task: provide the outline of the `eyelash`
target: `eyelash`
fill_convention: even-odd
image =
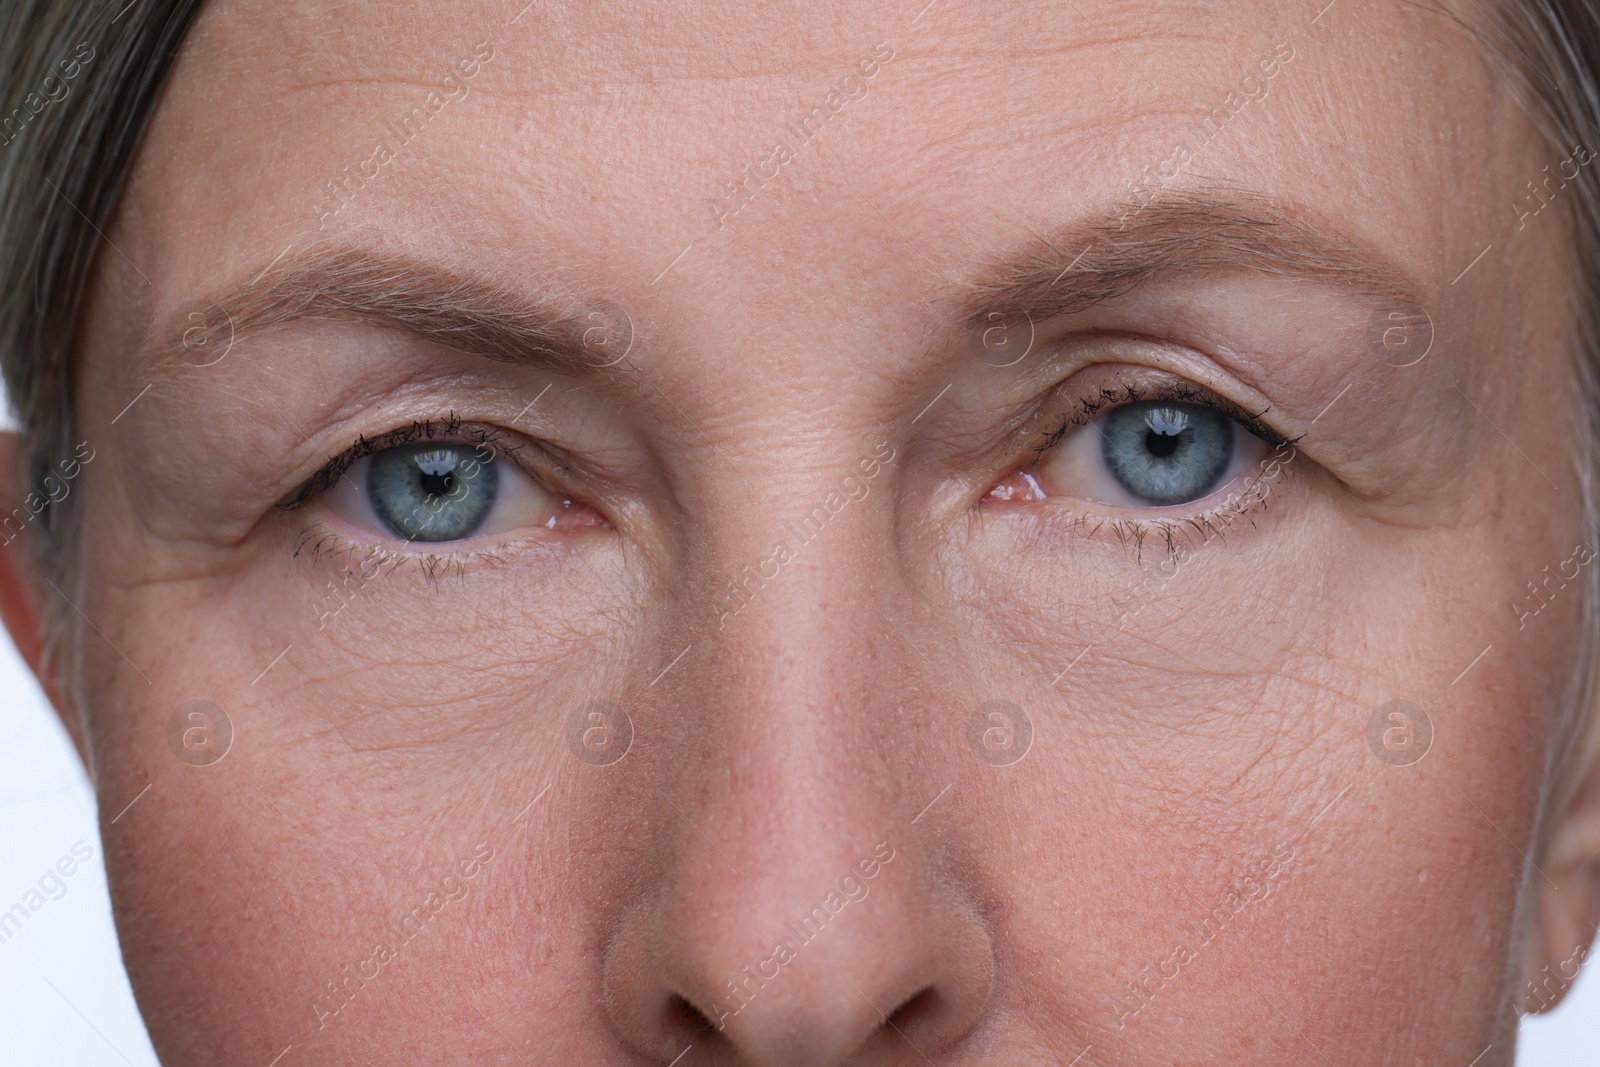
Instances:
[[[1267,409],[1253,414],[1200,387],[1185,383],[1164,383],[1147,390],[1131,384],[1113,388],[1101,388],[1094,397],[1078,397],[1073,400],[1074,410],[1059,419],[1042,444],[1035,446],[1033,463],[1037,463],[1073,429],[1086,425],[1101,411],[1143,401],[1170,401],[1193,404],[1211,409],[1239,422],[1247,430],[1274,448],[1296,445],[1304,436],[1290,440],[1280,436],[1261,420]]]
[[[1168,559],[1175,559],[1179,552],[1225,535],[1227,526],[1242,519],[1252,520],[1256,512],[1265,508],[1268,492],[1259,488],[1265,475],[1265,465],[1255,472],[1249,483],[1208,510],[1176,520],[1081,514],[1054,515],[1049,523],[1070,532],[1092,523],[1091,537],[1107,524],[1123,546],[1133,545],[1137,561],[1141,562],[1145,542],[1158,538],[1165,546]],[[1072,399],[1073,410],[1058,418],[1042,443],[1034,446],[1032,460],[1023,470],[1038,464],[1073,430],[1087,425],[1101,412],[1141,401],[1174,401],[1199,405],[1226,415],[1272,447],[1274,458],[1286,447],[1289,451],[1284,467],[1299,455],[1296,447],[1305,435],[1286,439],[1261,420],[1267,409],[1253,414],[1200,387],[1188,383],[1168,382],[1145,389],[1132,384],[1100,389],[1096,394]],[[1236,516],[1230,521],[1222,521],[1229,511]]]
[[[355,461],[387,449],[420,440],[435,440],[473,445],[511,463],[538,484],[548,484],[516,454],[527,446],[512,442],[505,433],[491,427],[464,423],[452,412],[443,421],[425,420],[369,438],[360,434],[349,449],[328,461],[276,507],[280,511],[295,511],[335,485]],[[517,543],[475,547],[467,550],[443,550],[420,555],[398,551],[373,541],[356,542],[319,524],[306,528],[296,537],[292,554],[297,559],[304,553],[312,563],[334,556],[346,557],[346,569],[359,553],[363,568],[371,562],[373,571],[388,574],[407,564],[415,564],[430,583],[451,575],[460,576],[468,566],[493,565],[510,560]],[[561,490],[547,490],[562,496]]]
[[[1287,446],[1293,459],[1303,435],[1288,440],[1261,420],[1266,411],[1251,413],[1198,386],[1184,383],[1163,383],[1147,390],[1132,384],[1100,389],[1096,395],[1073,398],[1071,411],[1059,417],[1043,442],[1035,446],[1029,467],[1039,464],[1073,430],[1087,425],[1102,411],[1145,400],[1189,402],[1231,417],[1278,452]],[[469,444],[489,451],[532,476],[516,454],[524,446],[508,442],[504,433],[489,427],[469,425],[464,430],[460,419],[452,411],[441,424],[425,419],[371,438],[359,434],[352,446],[317,470],[275,508],[292,512],[336,484],[352,464],[366,456],[418,440],[438,440]],[[1176,520],[1074,515],[1065,520],[1072,529],[1096,521],[1091,535],[1108,522],[1122,544],[1133,544],[1141,561],[1144,542],[1154,533],[1162,539],[1170,557],[1178,551],[1180,542],[1197,535],[1203,541],[1222,534],[1215,520],[1232,507],[1244,518],[1255,504],[1265,505],[1266,493],[1255,494],[1261,476],[1211,510]],[[442,563],[460,564],[460,554],[442,553],[427,557],[429,572]],[[311,544],[313,559],[323,554],[324,542],[341,538],[326,534]],[[312,531],[304,532],[294,554],[298,555],[311,540]],[[396,563],[409,557],[379,549]],[[472,554],[493,558],[493,551]]]

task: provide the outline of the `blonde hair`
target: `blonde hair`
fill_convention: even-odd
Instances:
[[[1594,153],[1600,116],[1600,12],[1590,0],[1503,0],[1489,15],[1489,27],[1478,31],[1495,62],[1518,90],[1531,117],[1557,155],[1568,155],[1581,144]],[[1570,220],[1579,275],[1575,280],[1579,341],[1572,365],[1578,438],[1574,443],[1581,492],[1584,542],[1600,553],[1600,181],[1593,167],[1582,167],[1573,178],[1560,177],[1572,187],[1561,205]],[[1600,682],[1600,567],[1585,568],[1580,649],[1568,686],[1567,713],[1552,739],[1546,813],[1563,811],[1600,754],[1600,713],[1596,706]],[[1543,819],[1543,833],[1548,834],[1555,820]]]

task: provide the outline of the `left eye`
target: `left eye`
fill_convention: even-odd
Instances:
[[[989,494],[994,499],[1038,499],[1067,496],[1126,507],[1142,508],[1175,506],[1204,499],[1265,458],[1269,445],[1233,418],[1210,407],[1190,402],[1157,400],[1126,403],[1104,413],[1069,434],[1028,470],[1012,476]]]
[[[487,447],[453,442],[426,441],[390,446],[354,461],[326,494],[328,507],[343,519],[362,528],[408,542],[434,543],[458,541],[520,528],[600,524],[592,511],[542,488],[515,465],[494,455]]]

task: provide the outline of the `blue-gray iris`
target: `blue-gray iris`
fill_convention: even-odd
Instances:
[[[1226,472],[1233,457],[1235,422],[1223,413],[1195,404],[1165,401],[1130,403],[1106,415],[1101,441],[1103,458],[1116,481],[1131,494],[1152,505],[1175,505],[1208,496]]]
[[[483,523],[494,503],[498,486],[498,467],[495,460],[477,448],[461,444],[428,442],[395,446],[372,455],[366,481],[369,500],[378,517],[398,536],[407,540],[430,542],[458,540],[472,535]]]

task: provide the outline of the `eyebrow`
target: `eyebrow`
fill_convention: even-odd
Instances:
[[[592,373],[610,362],[605,350],[585,345],[586,331],[605,321],[601,303],[588,308],[569,298],[533,296],[502,283],[406,256],[394,256],[363,248],[331,248],[311,251],[280,266],[274,261],[248,282],[178,312],[156,354],[166,359],[183,360],[209,347],[211,351],[260,329],[305,319],[366,322],[403,331],[427,341],[509,363],[540,366],[571,374]]]
[[[1039,320],[1074,315],[1124,296],[1146,282],[1162,276],[1222,269],[1247,270],[1317,281],[1393,308],[1419,306],[1422,290],[1408,274],[1383,253],[1305,221],[1302,213],[1261,195],[1174,192],[1126,209],[1069,224],[1050,235],[1034,234],[1034,240],[1007,258],[985,261],[974,274],[961,309],[965,325],[979,329],[994,322],[994,315],[1026,314]]]
[[[1078,314],[1119,298],[1157,277],[1225,268],[1310,279],[1395,308],[1420,305],[1421,288],[1385,254],[1316,226],[1264,195],[1167,192],[1151,201],[1067,224],[1048,236],[1039,234],[1011,255],[982,262],[964,287],[958,314],[966,327],[982,330],[1000,316],[1024,314],[1041,321]],[[360,321],[403,331],[427,341],[509,363],[540,366],[571,375],[591,374],[611,363],[609,352],[585,345],[586,331],[607,320],[572,299],[532,295],[493,280],[421,260],[358,247],[313,250],[278,266],[275,260],[248,282],[179,312],[156,354],[177,361],[267,327],[308,319]]]

